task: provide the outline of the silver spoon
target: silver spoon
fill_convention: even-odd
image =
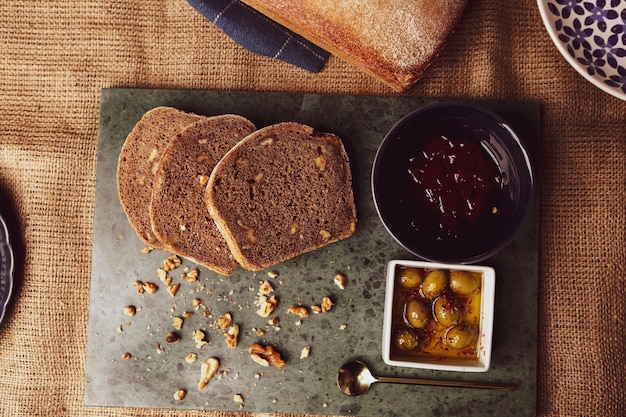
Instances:
[[[358,361],[352,361],[344,364],[339,370],[337,379],[337,383],[342,392],[347,395],[354,396],[363,394],[369,390],[371,384],[378,382],[399,383],[403,384],[426,385],[453,387],[475,388],[505,390],[515,390],[515,384],[509,384],[457,381],[393,377],[377,377],[372,374],[365,363]]]

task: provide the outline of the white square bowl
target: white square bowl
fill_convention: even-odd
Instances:
[[[447,264],[417,261],[399,260],[393,260],[388,263],[385,302],[383,333],[383,359],[386,364],[394,366],[425,369],[464,372],[485,372],[490,368],[491,356],[495,297],[495,269],[486,266]],[[394,297],[396,289],[395,283],[396,267],[399,266],[422,268],[428,270],[442,269],[447,271],[456,270],[478,272],[482,274],[481,291],[481,300],[477,347],[478,358],[450,358],[437,356],[397,355],[392,351],[393,333],[392,322]]]

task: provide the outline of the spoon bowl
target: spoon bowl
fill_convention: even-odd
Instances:
[[[440,380],[428,379],[374,376],[364,362],[360,361],[350,361],[341,366],[338,372],[337,383],[340,390],[345,394],[351,396],[357,396],[366,393],[370,388],[373,383],[380,382],[421,385],[470,388],[483,389],[491,389],[508,391],[513,390],[517,387],[513,384],[493,383],[475,382]]]

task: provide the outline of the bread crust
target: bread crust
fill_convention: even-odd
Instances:
[[[348,237],[354,232],[357,220],[352,189],[352,180],[348,157],[340,138],[334,135],[315,132],[312,127],[294,122],[283,122],[258,130],[244,139],[229,151],[213,170],[207,186],[206,202],[209,212],[225,239],[232,254],[243,268],[251,270],[264,269],[301,254]]]
[[[279,23],[400,92],[407,90],[418,80],[444,47],[462,16],[467,6],[467,0],[298,0],[242,0],[247,4]]]
[[[219,116],[207,117],[188,126],[172,140],[160,160],[153,187],[149,210],[152,230],[164,249],[182,256],[223,275],[230,275],[238,264],[230,253],[226,242],[210,217],[204,201],[206,185],[213,169],[218,162],[237,142],[257,129],[254,124],[242,116],[228,114]]]
[[[147,111],[128,135],[123,145],[118,159],[117,174],[118,195],[129,222],[141,240],[147,245],[156,249],[163,249],[152,231],[149,213],[149,204],[151,197],[154,178],[161,156],[175,136],[187,126],[204,117],[173,108],[161,106]]]

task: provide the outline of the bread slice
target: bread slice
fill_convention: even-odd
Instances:
[[[207,185],[206,202],[211,216],[224,236],[232,254],[243,268],[251,270],[260,270],[349,236],[355,231],[357,218],[352,188],[352,177],[348,158],[341,139],[333,134],[316,132],[312,127],[294,122],[283,122],[263,128],[251,134],[233,147],[215,167]]]
[[[161,157],[155,178],[150,203],[150,219],[153,232],[165,250],[170,251],[224,275],[230,275],[237,264],[230,252],[226,243],[209,214],[205,202],[206,185],[213,169],[220,159],[237,143],[256,129],[253,123],[243,117],[235,115],[221,115],[203,119],[187,127],[175,137]]]
[[[145,113],[127,137],[119,155],[117,171],[117,182],[120,201],[131,225],[141,240],[152,248],[163,249],[152,232],[149,214],[149,203],[152,195],[153,179],[158,167],[161,156],[173,138],[187,126],[203,118],[203,116],[187,113],[171,107],[157,107]]]
[[[335,1],[331,0],[242,0],[247,4],[314,43],[399,91],[404,91],[414,84],[441,51],[465,11],[468,0],[390,0],[386,1],[356,0]]]

